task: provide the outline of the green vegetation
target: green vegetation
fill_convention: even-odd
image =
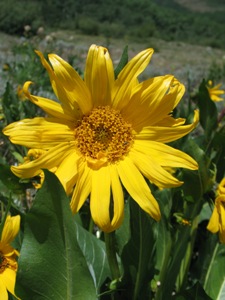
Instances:
[[[220,48],[225,48],[225,42],[224,29],[225,23],[224,14],[224,10],[213,11],[203,13],[190,11],[179,5],[173,0],[126,0],[122,1],[116,0],[74,0],[57,1],[49,0],[32,1],[22,0],[15,3],[15,0],[7,0],[9,1],[0,3],[0,30],[12,34],[23,34],[25,25],[30,25],[34,35],[39,26],[44,26],[50,29],[66,29],[75,30],[82,33],[90,35],[103,35],[107,37],[121,38],[126,36],[138,39],[142,39],[150,37],[160,38],[166,40],[177,40]],[[225,5],[220,1],[219,6],[225,9]],[[205,0],[205,5],[210,6],[208,0]]]

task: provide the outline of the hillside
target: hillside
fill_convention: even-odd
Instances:
[[[107,38],[124,38],[128,37],[141,42],[151,37],[169,41],[180,41],[191,44],[196,44],[225,49],[225,38],[224,34],[225,22],[224,14],[225,8],[225,3],[221,0],[217,0],[216,4],[209,0],[201,0],[197,1],[191,0],[126,0],[122,1],[118,0],[74,0],[76,1],[66,0],[62,3],[61,0],[51,0],[47,1],[41,0],[23,0],[19,1],[9,0],[6,2],[0,1],[0,31],[11,34],[24,35],[24,26],[28,24],[31,28],[29,34],[34,36],[41,25],[51,31],[54,30],[70,30],[80,34],[97,36],[101,35]]]
[[[199,1],[193,0],[174,0],[177,4],[181,6],[190,11],[201,13],[210,12],[218,12],[225,11],[225,5],[223,1],[217,1],[216,6],[214,1],[214,3],[211,2],[213,1],[201,0],[197,0]]]

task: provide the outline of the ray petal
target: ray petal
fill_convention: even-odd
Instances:
[[[123,220],[124,214],[124,199],[123,190],[119,179],[119,175],[117,169],[115,165],[110,165],[110,172],[111,184],[113,200],[113,212],[114,210],[113,218],[111,222],[111,227],[115,230],[120,226]]]
[[[154,219],[158,221],[158,219],[159,221],[161,216],[159,206],[157,202],[151,193],[151,192],[144,178],[138,169],[134,164],[131,159],[127,156],[126,158],[117,165],[118,172],[123,185],[134,200],[138,203],[141,208],[145,211]]]
[[[46,69],[49,75],[52,87],[54,92],[58,99],[62,104],[63,109],[67,110],[65,111],[70,111],[70,115],[74,117],[75,119],[79,119],[82,114],[79,106],[75,101],[71,99],[71,95],[68,94],[70,93],[66,91],[64,87],[60,81],[57,77],[54,71],[51,66],[44,57],[42,53],[39,51],[35,51],[40,58],[42,64]]]
[[[82,162],[79,164],[78,171],[78,177],[77,181],[72,197],[70,205],[73,212],[73,213],[77,213],[81,207],[87,199],[90,194],[91,191],[92,181],[91,177],[92,171],[88,166],[87,168],[86,162]]]
[[[163,127],[157,126],[155,123],[155,126],[147,126],[145,127],[139,132],[135,135],[135,139],[146,140],[151,140],[160,142],[165,143],[171,142],[175,140],[179,139],[184,136],[191,132],[197,125],[199,121],[199,113],[197,109],[195,112],[194,119],[192,124],[180,126],[172,127]]]
[[[157,105],[160,105],[161,101],[165,95],[168,91],[172,81],[174,77],[171,75],[164,76],[160,76],[148,79],[140,83],[132,89],[132,96],[128,104],[122,109],[121,113],[125,116],[127,120],[135,124],[140,122],[146,114],[151,113],[152,108]]]
[[[11,217],[12,216],[7,216],[2,233],[1,238],[1,242],[7,244],[11,243],[15,237],[17,235],[20,228],[20,217],[18,214],[17,216]]]
[[[134,99],[130,101],[131,107],[127,106],[127,111],[123,114],[127,116],[126,119],[132,123],[133,128],[137,131],[146,126],[153,125],[168,116],[181,99],[183,95],[185,90],[184,86],[175,79],[170,75],[153,78],[155,79],[149,86],[144,82],[142,87],[138,93],[134,95]],[[155,86],[158,84],[156,89],[151,87],[151,85]],[[132,106],[132,102],[136,102],[136,104]],[[138,105],[138,98],[140,103]]]
[[[68,195],[71,194],[72,190],[75,185],[78,169],[77,165],[79,160],[80,160],[80,155],[78,155],[75,151],[71,151],[71,152],[61,163],[57,169],[55,173],[56,175],[60,180],[65,190]]]
[[[3,133],[9,137],[12,143],[17,144],[24,146],[28,148],[35,148],[48,149],[53,146],[55,146],[62,142],[71,142],[75,140],[72,126],[74,126],[72,123],[64,120],[63,119],[61,124],[58,119],[54,118],[47,118],[38,117],[31,119],[25,119],[10,124],[4,128]]]
[[[87,113],[91,110],[93,105],[90,93],[85,83],[79,75],[72,66],[58,56],[54,54],[49,54],[49,61],[50,61],[57,79],[57,84],[60,84],[64,89],[68,100],[74,107],[74,103],[76,102],[80,108],[83,114]]]
[[[140,152],[134,151],[136,150],[131,150],[130,153],[130,157],[132,158],[133,162],[143,175],[156,185],[161,188],[168,188],[180,186],[183,182],[181,182],[174,177],[163,168],[153,159],[151,157]]]
[[[117,80],[116,80],[113,88],[112,95],[113,107],[121,111],[128,103],[130,100],[132,89],[137,83],[137,79],[138,75],[140,75],[147,66],[149,63],[154,50],[150,48],[148,49],[143,51],[138,54],[128,62],[128,63],[124,68],[119,74]]]
[[[113,64],[108,51],[106,48],[97,46],[96,45],[92,45],[89,50],[86,63],[85,76],[85,81],[92,95],[93,103],[95,107],[100,106],[110,105],[111,101],[111,89],[114,82],[114,73]]]
[[[0,278],[0,290],[1,300],[8,300],[8,294],[5,283],[3,280],[3,277],[1,273]]]
[[[58,167],[65,158],[65,157],[71,153],[71,151],[75,151],[75,143],[59,143],[57,146],[53,147],[49,150],[44,153],[38,158],[32,161],[28,162],[26,162],[18,166],[12,166],[11,169],[13,173],[17,176],[21,178],[31,178],[38,175],[40,173],[41,169],[50,169],[54,167]]]
[[[60,104],[55,101],[45,98],[37,96],[31,95],[28,89],[29,89],[29,87],[32,83],[31,81],[27,81],[24,85],[23,87],[23,91],[27,98],[33,103],[38,106],[48,114],[51,116],[58,118],[61,120],[63,120],[74,121],[74,117],[72,113],[71,115],[71,110],[67,110],[60,105]]]
[[[159,142],[142,140],[136,140],[133,147],[135,150],[147,155],[157,162],[160,166],[188,168],[189,169],[196,170],[198,169],[198,165],[196,161],[188,155],[186,153]]]
[[[207,226],[207,229],[213,233],[215,233],[219,231],[219,215],[217,210],[216,207],[215,207],[213,211],[212,215]]]
[[[9,268],[6,268],[3,274],[1,274],[1,279],[7,289],[11,294],[15,296],[15,291],[14,293],[16,278],[16,272],[13,270]],[[1,293],[1,300],[3,300],[4,299]],[[8,300],[8,295],[7,293],[7,298],[4,298]],[[17,299],[19,299],[18,297]],[[4,293],[3,294],[4,296]]]
[[[91,214],[94,221],[96,225],[100,227],[103,231],[107,232],[111,231],[110,210],[110,174],[109,169],[107,166],[101,168],[97,170],[93,170],[92,173],[92,182],[91,195],[90,204]]]

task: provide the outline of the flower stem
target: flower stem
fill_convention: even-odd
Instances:
[[[111,273],[112,277],[112,280],[119,279],[120,277],[120,272],[118,263],[116,255],[115,238],[115,232],[110,232],[112,233],[104,233],[105,242],[106,248],[106,252],[108,260]]]

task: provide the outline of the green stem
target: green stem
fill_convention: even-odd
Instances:
[[[119,279],[121,277],[119,267],[116,255],[115,238],[115,232],[110,232],[112,233],[104,233],[106,249],[106,252],[109,264],[110,270],[111,270],[112,280]]]
[[[141,219],[140,212],[139,210],[139,215],[140,233],[140,240],[139,251],[138,268],[135,284],[133,299],[134,300],[135,300],[139,297],[138,296],[140,290],[141,280],[141,272],[143,260],[142,256],[143,254],[143,237],[141,233],[142,231],[142,224]]]
[[[90,216],[89,228],[90,229],[88,229],[90,233],[93,233],[94,226],[94,222],[92,218]]]

